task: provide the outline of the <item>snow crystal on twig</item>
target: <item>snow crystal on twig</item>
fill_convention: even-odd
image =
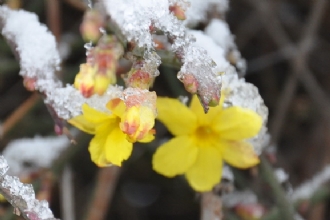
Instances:
[[[59,69],[60,59],[56,46],[55,37],[47,30],[46,26],[40,24],[36,15],[22,10],[15,11],[8,8],[5,6],[0,7],[0,19],[3,26],[2,30],[2,34],[16,46],[15,50],[17,51],[20,61],[21,70],[20,75],[32,78],[53,79],[54,75],[54,71]]]
[[[179,80],[183,80],[188,74],[193,76],[197,81],[198,87],[197,92],[200,96],[203,105],[207,110],[207,105],[217,97],[220,92],[221,86],[221,78],[217,75],[215,62],[209,57],[204,49],[193,45],[194,39],[190,35],[186,33],[186,29],[183,22],[177,19],[169,10],[169,6],[174,3],[183,4],[184,1],[175,1],[161,0],[157,1],[151,0],[140,1],[136,0],[109,0],[103,2],[110,17],[117,25],[127,40],[135,43],[138,47],[146,49],[147,54],[155,50],[152,33],[156,31],[161,31],[169,38],[172,44],[172,49],[181,60],[183,64],[178,76]]]
[[[8,169],[8,165],[7,162],[3,156],[0,156],[0,192],[13,206],[19,210],[21,215],[26,219],[43,220],[56,220],[51,210],[49,209],[48,202],[44,200],[40,201],[35,198],[35,194],[33,188],[31,184],[23,184],[18,178],[14,176],[10,176],[5,174]]]
[[[312,179],[305,182],[295,189],[293,191],[290,197],[292,201],[295,201],[303,199],[307,199],[311,197],[315,192],[317,190],[324,184],[330,180],[330,165],[327,165],[322,171],[315,175]]]
[[[0,28],[2,28],[2,33],[9,43],[17,53],[20,63],[21,69],[20,74],[24,77],[35,80],[35,89],[41,91],[45,96],[45,103],[49,104],[55,111],[58,116],[63,119],[69,119],[80,114],[82,104],[86,102],[93,103],[93,107],[102,111],[106,110],[104,100],[110,97],[117,97],[122,88],[117,86],[109,87],[107,93],[101,98],[96,95],[92,97],[88,100],[82,96],[82,94],[70,85],[63,88],[61,82],[55,78],[55,71],[59,69],[60,58],[56,45],[55,37],[50,33],[44,25],[40,24],[36,15],[32,13],[21,10],[16,11],[12,10],[5,6],[0,6]]]

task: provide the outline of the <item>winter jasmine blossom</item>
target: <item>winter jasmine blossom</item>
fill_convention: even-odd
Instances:
[[[91,141],[89,147],[89,153],[90,151],[92,161],[96,164],[101,167],[107,166],[112,164],[114,165],[121,166],[122,162],[130,157],[133,143],[137,141],[142,142],[149,142],[153,140],[154,129],[152,130],[154,123],[155,115],[148,108],[140,106],[127,107],[121,99],[117,98],[109,101],[107,107],[111,112],[107,113],[96,110],[85,104],[82,107],[83,114],[69,120],[70,123],[85,132],[96,135]]]
[[[189,108],[176,99],[158,97],[157,101],[158,115],[158,119],[167,126],[169,130],[175,137],[158,148],[153,157],[153,169],[157,172],[168,177],[184,174],[192,188],[198,191],[208,191],[221,181],[223,161],[237,168],[247,168],[255,165],[259,163],[258,157],[251,144],[245,141],[245,139],[255,136],[259,131],[262,125],[262,119],[258,114],[251,110],[235,106],[227,108],[222,108],[223,98],[219,106],[211,108],[209,112],[205,114],[196,96],[194,96]]]

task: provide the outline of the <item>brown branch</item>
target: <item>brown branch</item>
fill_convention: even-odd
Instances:
[[[110,201],[114,194],[114,190],[115,190],[120,173],[120,168],[115,166],[111,167],[105,168],[100,169],[98,173],[97,184],[95,187],[95,191],[94,194],[86,220],[101,220],[105,219],[106,215],[107,212],[111,203],[111,201]]]
[[[67,3],[73,7],[81,11],[85,11],[88,8],[86,4],[81,0],[63,0]]]
[[[276,143],[279,138],[286,114],[288,108],[298,84],[297,83],[297,78],[301,81],[324,117],[330,121],[330,103],[323,97],[327,97],[324,92],[318,84],[311,72],[305,64],[309,52],[312,48],[316,31],[321,23],[321,19],[326,7],[327,1],[325,0],[317,0],[313,8],[304,31],[303,36],[299,43],[298,43],[296,55],[291,62],[291,68],[293,73],[286,82],[282,93],[278,102],[273,121],[270,127],[272,134],[272,142]],[[272,8],[269,5],[269,1],[248,0],[257,10],[262,18],[261,20],[264,22],[264,26],[279,46],[283,48],[288,46],[292,46],[292,43],[284,30],[278,20],[274,17]],[[317,92],[315,92],[315,88],[317,88]],[[326,110],[324,110],[324,106],[326,106]]]
[[[29,110],[33,108],[38,101],[41,100],[39,95],[36,93],[34,93],[11,114],[5,121],[1,126],[1,130],[0,137],[1,138],[6,135],[9,130],[12,129],[13,126],[24,117]]]
[[[55,37],[57,42],[59,41],[61,35],[60,8],[60,3],[59,1],[47,0],[46,5],[47,17],[47,21],[49,28]]]

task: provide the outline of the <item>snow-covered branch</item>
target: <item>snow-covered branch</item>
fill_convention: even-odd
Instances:
[[[9,167],[6,160],[3,156],[0,156],[0,192],[6,199],[15,209],[15,214],[22,215],[25,219],[30,220],[56,220],[52,212],[48,206],[48,202],[44,200],[40,201],[35,198],[35,195],[32,184],[23,184],[17,177],[13,176],[6,175],[7,170],[8,172]]]

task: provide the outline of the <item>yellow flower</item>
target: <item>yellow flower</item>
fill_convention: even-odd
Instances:
[[[175,99],[158,97],[157,101],[158,115],[158,119],[166,125],[169,130],[175,137],[158,148],[153,157],[153,169],[157,172],[168,177],[173,177],[184,173],[191,187],[197,191],[208,191],[221,181],[223,160],[236,168],[247,168],[258,164],[259,160],[252,147],[245,139],[255,136],[260,130],[262,123],[261,117],[253,111],[235,106],[224,109],[222,107],[223,99],[219,106],[212,108],[205,114],[196,96],[194,96],[190,108],[188,108],[179,101]]]
[[[153,140],[154,131],[150,128],[143,136],[138,139],[133,139],[121,130],[120,125],[121,121],[125,119],[126,106],[122,100],[118,99],[113,99],[106,105],[112,113],[105,113],[92,108],[85,103],[82,107],[83,114],[69,120],[69,123],[86,132],[95,135],[91,141],[89,147],[89,151],[91,155],[91,160],[96,164],[101,167],[107,166],[113,164],[121,167],[122,162],[130,157],[132,150],[132,143],[136,141],[143,142],[149,142]]]

